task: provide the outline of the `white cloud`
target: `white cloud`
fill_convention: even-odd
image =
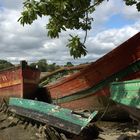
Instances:
[[[105,23],[108,19],[109,21],[110,16],[111,16],[119,11],[119,7],[118,9],[119,5],[119,2],[117,1],[108,1],[110,2],[105,1],[104,2],[97,7],[96,6],[96,11],[94,12],[92,16],[93,16],[94,20],[93,24],[94,26],[98,26],[104,24],[104,21]]]
[[[0,2],[2,6],[7,8],[8,9],[21,9],[22,8],[22,4],[24,0],[4,0],[0,1]]]
[[[85,34],[83,31],[69,30],[66,32],[62,32],[59,39],[51,39],[47,36],[47,32],[45,28],[45,25],[48,18],[44,18],[34,22],[32,26],[28,26],[22,27],[17,21],[18,17],[19,18],[22,5],[22,1],[16,0],[6,0],[2,1],[3,7],[0,11],[0,49],[2,50],[0,53],[0,59],[5,59],[10,60],[13,62],[25,59],[29,61],[34,61],[38,60],[42,58],[46,58],[51,63],[55,62],[61,64],[65,63],[70,61],[76,64],[85,62],[94,61],[102,56],[132,36],[136,33],[140,31],[140,22],[138,18],[139,14],[133,7],[129,7],[130,13],[128,10],[123,4],[119,4],[121,0],[115,1],[103,2],[96,10],[93,16],[95,20],[93,23],[93,29],[90,33],[87,39],[86,43],[88,51],[88,55],[77,60],[72,59],[72,58],[69,54],[67,46],[66,48],[67,40],[69,38],[69,34],[77,34],[83,39]],[[124,26],[119,29],[106,29],[105,31],[104,23],[109,20],[110,17],[116,13],[120,13],[126,18],[136,21],[133,25]]]
[[[98,58],[103,55],[107,53],[124,42],[125,41],[127,40],[134,35],[140,31],[140,26],[137,25],[140,25],[140,22],[137,22],[137,23],[131,26],[126,26],[122,28],[118,29],[111,29],[103,31],[99,33],[95,36],[94,37],[90,37],[87,39],[87,43],[88,49],[90,55],[93,54],[99,54],[99,57]]]
[[[138,12],[135,5],[131,6],[126,6],[124,3],[121,8],[121,12],[120,10],[121,14],[123,14],[124,18],[136,20],[138,20],[138,17],[140,17],[140,12]]]

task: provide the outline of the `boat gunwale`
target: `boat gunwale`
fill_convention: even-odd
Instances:
[[[129,80],[124,81],[116,82],[111,83],[111,85],[126,84],[129,83],[127,84],[132,83],[140,82],[140,78],[137,79]]]

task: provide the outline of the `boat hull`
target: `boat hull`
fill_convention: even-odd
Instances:
[[[125,110],[130,114],[131,118],[132,118],[140,122],[140,79],[136,79],[138,80],[132,80],[120,82],[115,82],[111,84],[111,99],[117,103],[118,105],[119,106]]]
[[[31,99],[35,97],[35,91],[37,90],[38,86],[38,84],[40,73],[38,70],[30,68],[30,67],[26,65],[25,67],[21,66],[23,65],[22,63],[20,66],[14,67],[6,70],[0,71],[0,101],[2,101],[4,99],[9,99],[9,97],[14,97],[27,98]]]
[[[9,103],[9,110],[14,113],[24,117],[26,117],[30,119],[33,119],[42,123],[58,128],[71,133],[76,134],[80,134],[80,133],[89,123],[96,115],[97,113],[97,111],[95,111],[87,116],[78,112],[73,112],[73,111],[68,109],[62,108],[59,106],[54,105],[38,101],[24,99],[18,98],[10,98]]]
[[[87,67],[79,72],[74,74],[69,77],[65,78],[60,81],[51,84],[46,86],[46,89],[49,90],[51,96],[54,103],[71,109],[80,109],[93,110],[96,108],[102,109],[102,108],[106,107],[109,101],[110,92],[109,89],[109,84],[114,81],[121,81],[127,79],[134,79],[139,77],[140,75],[140,32],[133,37],[128,40],[115,49]]]

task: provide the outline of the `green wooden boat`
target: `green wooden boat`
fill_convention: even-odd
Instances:
[[[137,80],[132,80],[120,82],[113,82],[111,85],[110,92],[111,90],[111,99],[117,103],[123,108],[127,111],[129,112],[130,116],[131,117],[139,122],[140,122],[140,79],[135,79]]]
[[[86,113],[77,112],[73,112],[73,111],[68,109],[62,108],[59,106],[54,105],[38,101],[32,100],[23,99],[19,98],[10,98],[9,103],[9,110],[12,112],[21,116],[29,118],[46,124],[63,130],[74,134],[79,134],[89,123],[96,115],[97,113],[97,111],[95,111],[91,114],[90,115]]]

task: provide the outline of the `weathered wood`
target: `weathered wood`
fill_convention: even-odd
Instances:
[[[140,79],[136,79],[138,80],[133,80],[121,82],[115,82],[111,84],[111,99],[117,102],[118,103],[132,107],[134,107],[138,109],[140,109]]]
[[[21,65],[9,68],[10,69],[1,70],[0,73],[0,101],[1,103],[3,99],[9,99],[9,97],[16,97],[27,98],[31,99],[35,97],[35,95],[34,94],[37,89],[38,85],[38,83],[40,75],[40,71],[36,69],[34,69],[28,66],[25,61],[22,61]]]
[[[14,113],[28,118],[33,119],[42,123],[48,124],[49,125],[63,130],[74,134],[79,134],[88,124],[95,116],[97,113],[97,111],[94,111],[88,118],[87,116],[80,113],[76,113],[71,110],[62,108],[59,106],[52,105],[50,104],[37,101],[30,100],[24,99],[14,98],[10,98],[9,103],[9,110]]]
[[[111,94],[111,99],[117,103],[123,108],[130,113],[131,118],[138,121],[139,123],[140,121],[140,79],[136,79],[138,80],[133,80],[121,82],[115,82],[111,84],[111,90],[110,88]]]

